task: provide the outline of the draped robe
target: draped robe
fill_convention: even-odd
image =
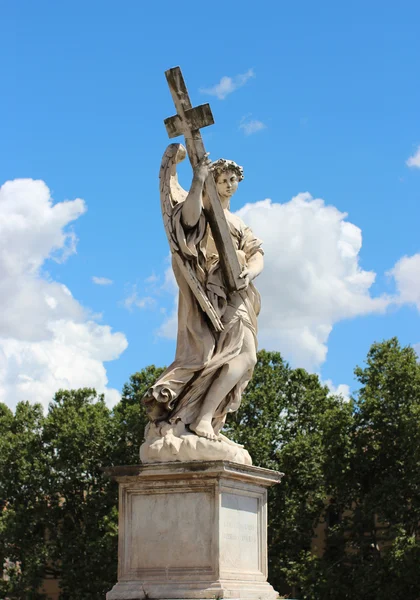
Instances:
[[[210,387],[224,365],[241,352],[245,326],[253,333],[256,347],[257,319],[260,309],[260,295],[251,282],[246,290],[229,294],[224,284],[219,257],[211,231],[203,211],[196,226],[192,228],[185,228],[182,222],[182,201],[174,209],[172,217],[173,231],[181,254],[190,262],[210,301],[220,317],[224,327],[223,332],[215,332],[208,318],[202,310],[174,259],[172,264],[179,291],[177,347],[174,361],[142,398],[150,419],[155,422],[164,421],[175,423],[181,420],[186,426],[197,419],[204,399]],[[263,253],[260,241],[237,215],[225,212],[234,245],[241,266],[246,266],[251,258],[258,252]],[[217,432],[224,424],[227,414],[239,408],[242,393],[252,376],[251,368],[220,403],[213,417],[212,425]]]

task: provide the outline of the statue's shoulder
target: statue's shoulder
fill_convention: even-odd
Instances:
[[[247,226],[239,216],[229,211],[230,212],[224,213],[226,214],[226,218],[231,227],[238,231],[243,232]]]

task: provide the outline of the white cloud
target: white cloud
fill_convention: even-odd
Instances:
[[[103,277],[92,276],[92,280],[95,284],[104,286],[111,285],[113,284],[113,280]]]
[[[168,266],[165,271],[164,277],[164,281],[161,287],[161,290],[170,294],[173,296],[173,305],[169,315],[167,315],[162,324],[157,331],[157,336],[169,339],[176,339],[177,334],[178,316],[178,289],[175,277],[171,266]]]
[[[369,291],[375,279],[375,273],[362,270],[358,263],[358,256],[362,243],[361,230],[346,220],[346,215],[332,206],[326,206],[322,199],[313,199],[309,193],[300,193],[287,203],[279,204],[266,200],[244,206],[238,213],[262,240],[265,253],[265,269],[255,283],[262,296],[262,309],[259,321],[259,341],[261,347],[271,350],[279,350],[296,366],[300,366],[314,372],[326,360],[328,339],[334,324],[342,320],[371,313],[384,312],[390,301],[384,297],[372,298]]]
[[[156,303],[154,298],[150,296],[139,296],[136,285],[133,285],[129,294],[124,300],[122,304],[127,310],[132,311],[134,306],[140,309],[144,309],[153,307]]]
[[[149,284],[154,284],[158,282],[159,278],[155,273],[152,273],[150,276],[145,279],[145,282]]]
[[[174,273],[171,265],[165,269],[164,280],[163,284],[161,289],[167,292],[172,294],[176,294],[178,290],[178,288]]]
[[[209,88],[200,89],[201,93],[212,95],[216,97],[221,100],[225,99],[227,95],[231,94],[232,92],[246,84],[249,79],[255,77],[254,69],[249,69],[246,73],[237,75],[233,77],[225,76],[222,77],[219,83]]]
[[[327,385],[330,391],[331,395],[342,396],[344,402],[350,402],[350,387],[346,384],[340,384],[336,387],[333,383],[329,378],[328,380],[322,381],[323,385]]]
[[[262,310],[259,320],[259,344],[261,348],[279,351],[296,366],[300,366],[316,372],[326,359],[328,339],[334,324],[342,320],[372,313],[383,313],[391,300],[386,297],[373,298],[369,291],[375,279],[375,272],[362,270],[358,263],[362,240],[361,229],[346,220],[346,215],[333,206],[326,206],[323,200],[314,198],[308,193],[301,193],[288,202],[281,204],[266,200],[245,205],[238,213],[243,219],[263,241],[265,266],[263,273],[256,281],[256,285],[262,296]],[[159,335],[175,338],[176,334],[176,306],[159,329]],[[343,384],[335,388],[348,397],[348,386]]]
[[[419,343],[413,344],[413,348],[415,351],[418,357],[419,362],[420,360],[420,341]]]
[[[394,302],[403,303],[414,304],[420,312],[420,252],[410,257],[406,256],[402,257],[388,273],[390,275],[394,277],[396,284],[398,295]]]
[[[153,273],[144,280],[146,284],[144,290],[147,295],[139,294],[138,289],[136,284],[129,284],[128,289],[127,296],[120,304],[132,313],[134,307],[141,309],[156,309],[162,298],[169,294],[172,304],[169,310],[163,307],[159,309],[162,315],[164,315],[164,320],[161,325],[155,332],[156,336],[171,339],[176,339],[177,331],[178,289],[174,274],[171,266],[167,266],[162,276],[158,276]],[[171,263],[171,253],[168,253],[165,263]]]
[[[243,130],[246,135],[250,135],[262,130],[266,128],[266,125],[261,121],[244,117],[241,122],[239,128]]]
[[[161,326],[157,329],[157,336],[169,339],[176,339],[177,335],[178,319],[178,292],[174,297],[174,305],[171,311],[167,317],[164,320]]]
[[[410,156],[406,162],[407,166],[412,167],[420,168],[420,146],[418,146],[417,151],[411,157]]]
[[[98,325],[82,306],[74,298],[66,286],[54,281],[42,270],[48,258],[61,262],[76,251],[77,237],[67,226],[86,211],[86,205],[82,199],[53,203],[49,190],[44,182],[30,179],[7,181],[0,189],[0,400],[13,407],[20,400],[39,401],[46,406],[59,388],[94,387],[100,392],[105,392],[109,403],[115,402],[119,392],[106,388],[107,379],[104,361],[116,359],[128,344],[122,333],[112,333],[108,326]]]

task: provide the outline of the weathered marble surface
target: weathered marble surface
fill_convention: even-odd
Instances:
[[[140,449],[140,460],[145,463],[181,461],[183,462],[196,461],[223,460],[243,464],[252,465],[252,460],[250,455],[244,447],[229,440],[220,433],[217,441],[209,440],[188,430],[182,422],[172,425],[167,423],[157,424],[151,423],[148,427],[145,440]]]
[[[252,376],[257,359],[257,323],[261,305],[260,296],[254,284],[264,267],[262,243],[240,217],[230,211],[230,202],[243,178],[243,168],[231,160],[221,159],[211,162],[205,150],[199,129],[214,123],[209,105],[193,108],[180,69],[176,67],[165,74],[178,113],[165,121],[169,137],[184,135],[186,148],[180,144],[170,144],[163,155],[159,176],[162,215],[172,257],[172,267],[179,290],[177,347],[174,361],[146,392],[143,399],[151,423],[141,453],[141,460],[148,463],[177,460],[231,460],[242,464],[250,462],[249,454],[235,446],[220,434],[228,414],[238,410],[242,395]],[[193,169],[192,181],[188,192],[180,186],[177,175],[177,165],[188,155]]]
[[[266,488],[281,481],[282,474],[261,468],[219,461],[160,464],[110,468],[106,472],[118,481],[120,490],[118,582],[107,595],[107,600],[179,599],[238,598],[245,600],[274,600],[278,595],[267,581],[267,550],[266,531],[267,527]]]

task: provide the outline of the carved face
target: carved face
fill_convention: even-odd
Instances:
[[[220,198],[222,200],[228,201],[235,192],[236,192],[239,182],[237,174],[233,170],[228,170],[220,173],[217,178],[216,181],[217,190]]]

